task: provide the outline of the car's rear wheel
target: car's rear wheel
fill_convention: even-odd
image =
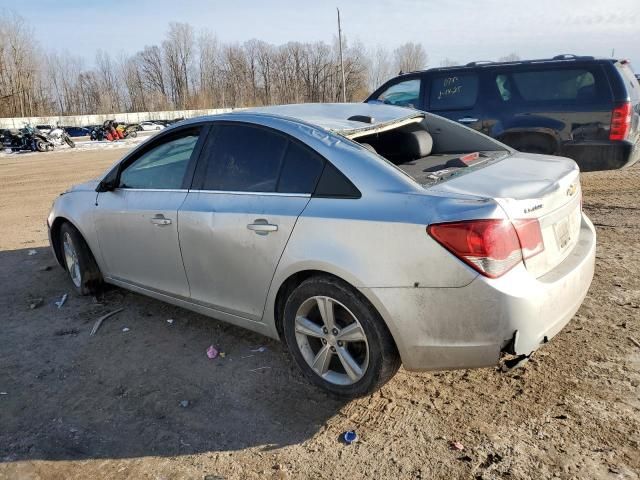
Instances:
[[[369,394],[378,389],[394,375],[400,366],[400,358],[392,338],[386,326],[374,308],[354,289],[338,279],[327,276],[318,276],[305,280],[290,294],[284,309],[284,334],[289,349],[298,366],[313,383],[339,396],[354,397]]]
[[[60,229],[60,242],[62,255],[66,269],[76,292],[81,295],[88,295],[97,291],[102,283],[102,277],[98,266],[86,242],[78,230],[69,223],[64,223]]]

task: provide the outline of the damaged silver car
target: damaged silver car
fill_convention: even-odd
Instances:
[[[582,211],[579,171],[573,160],[518,152],[477,132],[438,116],[399,107],[361,104],[315,104],[272,107],[188,120],[166,129],[125,156],[100,179],[73,187],[57,199],[48,218],[51,247],[79,294],[89,294],[105,281],[284,341],[297,364],[312,382],[340,396],[367,395],[388,381],[402,364],[409,371],[495,366],[506,355],[525,358],[560,331],[576,312],[587,292],[594,273],[595,229]]]

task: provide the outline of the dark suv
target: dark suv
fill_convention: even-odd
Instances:
[[[366,102],[380,102],[411,107],[431,112],[464,124],[499,140],[521,151],[566,156],[574,159],[583,171],[613,169],[631,165],[640,158],[640,85],[627,61],[568,55],[562,55],[549,59],[494,63],[490,62],[476,62],[461,66],[429,69],[400,75],[385,83],[368,98]]]

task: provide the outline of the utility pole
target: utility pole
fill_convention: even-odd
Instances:
[[[346,87],[345,82],[344,65],[343,61],[342,42],[340,14],[339,7],[337,9],[338,28],[339,40],[339,51],[341,71],[342,81],[342,90],[343,102],[347,103],[346,102]]]

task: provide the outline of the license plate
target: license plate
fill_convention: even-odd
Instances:
[[[562,250],[566,248],[569,244],[571,240],[571,235],[569,221],[569,217],[568,217],[558,222],[554,225],[554,230],[558,246]]]

